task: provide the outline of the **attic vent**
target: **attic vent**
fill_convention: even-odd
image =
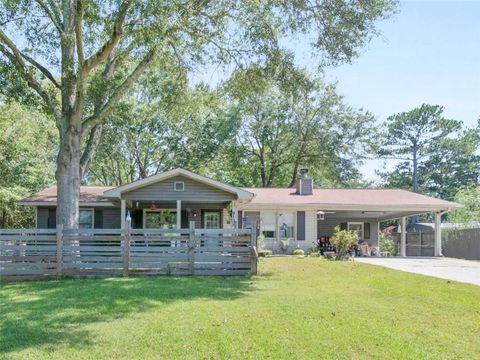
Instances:
[[[182,181],[178,181],[180,182],[174,182],[174,191],[184,191],[184,182]]]

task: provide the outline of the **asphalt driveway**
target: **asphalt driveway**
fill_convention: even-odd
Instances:
[[[378,257],[357,257],[354,261],[376,265],[403,271],[415,273],[456,281],[474,284],[480,286],[480,261],[476,261],[438,257],[408,257],[404,258],[396,257],[390,257],[386,258]]]

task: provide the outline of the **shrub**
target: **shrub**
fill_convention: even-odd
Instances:
[[[396,247],[394,242],[392,238],[387,234],[383,234],[383,232],[380,236],[379,241],[379,246],[380,252],[388,252],[392,256],[396,255]]]
[[[293,255],[304,255],[304,250],[302,249],[296,249],[293,251]]]
[[[258,249],[263,250],[265,245],[265,236],[263,235],[259,235],[257,238],[257,245]]]
[[[335,231],[334,236],[330,238],[330,243],[335,247],[336,251],[336,259],[343,259],[347,256],[347,251],[354,245],[358,244],[358,235],[355,231],[341,230],[338,226],[334,229]]]
[[[311,252],[310,251],[309,256],[314,257],[318,257],[320,256],[320,252]]]
[[[259,250],[258,252],[258,256],[260,257],[264,257],[272,255],[274,253],[270,250]]]

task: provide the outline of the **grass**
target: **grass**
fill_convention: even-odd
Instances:
[[[261,359],[319,359],[472,359],[480,354],[480,287],[396,271],[359,263],[327,261],[317,258],[272,258],[261,261],[259,277],[158,277],[95,279],[72,279],[2,284],[0,290],[0,358],[11,359]]]

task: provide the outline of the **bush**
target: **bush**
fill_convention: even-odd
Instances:
[[[304,250],[302,249],[296,249],[293,251],[293,255],[304,255]]]
[[[259,250],[258,253],[258,257],[263,257],[270,256],[274,253],[270,250]]]
[[[334,236],[330,238],[330,243],[335,247],[336,251],[336,259],[342,259],[346,258],[347,252],[352,246],[358,244],[358,235],[356,232],[345,230],[341,230],[338,226],[334,229],[335,231]]]
[[[394,242],[392,238],[387,234],[383,234],[383,232],[380,236],[379,241],[379,248],[380,252],[388,252],[392,256],[396,255],[396,247]]]
[[[314,257],[318,257],[320,256],[320,252],[311,252],[310,251],[309,256]]]

